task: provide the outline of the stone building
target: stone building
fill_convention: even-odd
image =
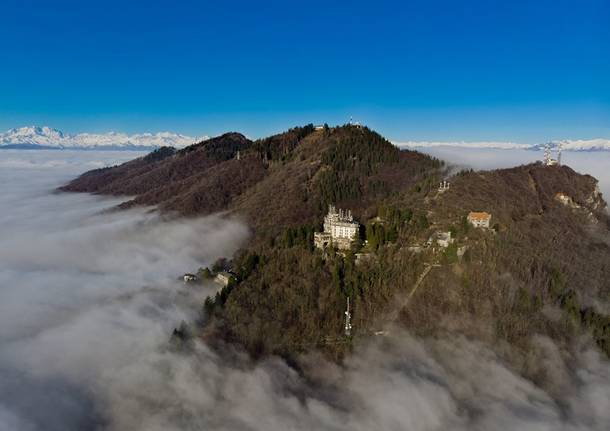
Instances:
[[[349,249],[353,241],[358,238],[360,226],[358,222],[354,221],[350,211],[337,210],[333,205],[329,205],[329,211],[324,220],[324,231],[314,233],[314,242],[317,247],[323,249],[331,245],[335,246],[340,249]]]
[[[491,214],[484,212],[470,212],[467,218],[468,222],[475,227],[480,228],[489,228],[490,226]]]

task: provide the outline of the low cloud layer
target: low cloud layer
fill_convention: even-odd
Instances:
[[[532,163],[543,159],[543,151],[511,149],[478,148],[440,147],[417,148],[417,150],[441,159],[458,168],[489,169],[507,168],[523,164]],[[599,180],[600,188],[606,199],[610,196],[610,173],[608,169],[610,165],[610,152],[563,152],[562,157],[562,163],[581,173],[591,175]]]
[[[547,143],[529,144],[522,144],[513,142],[501,141],[473,141],[469,142],[465,141],[454,142],[446,141],[407,141],[403,142],[394,142],[395,145],[402,148],[413,148],[417,149],[424,148],[447,147],[460,148],[493,149],[530,149],[543,148]],[[598,139],[580,140],[555,140],[548,143],[554,147],[561,145],[564,151],[606,151],[610,150],[610,140],[599,138]]]
[[[106,164],[123,155],[77,154],[42,154],[30,153],[22,164],[16,155],[10,165],[0,160],[0,181],[4,186],[0,199],[0,319],[0,430],[38,431],[97,429],[122,430],[314,430],[448,430],[530,429],[537,430],[601,430],[610,429],[610,365],[594,351],[584,351],[573,363],[566,364],[561,353],[548,338],[537,341],[539,366],[552,374],[557,387],[548,393],[513,372],[488,348],[461,338],[422,340],[400,331],[360,344],[342,368],[313,355],[302,359],[310,377],[306,379],[277,357],[254,363],[239,351],[229,359],[210,350],[204,343],[195,343],[192,354],[178,353],[168,348],[169,333],[182,321],[195,317],[206,294],[213,292],[213,287],[189,288],[175,280],[178,275],[229,254],[247,238],[247,228],[237,222],[214,217],[178,222],[162,222],[154,212],[146,210],[100,214],[103,210],[117,204],[118,200],[83,195],[51,193],[55,186],[94,164]]]

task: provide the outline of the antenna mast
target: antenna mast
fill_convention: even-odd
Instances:
[[[345,329],[345,334],[348,338],[351,334],[351,330],[352,328],[351,321],[350,304],[349,297],[347,297],[347,308],[345,312],[345,326],[344,331]]]
[[[544,153],[544,157],[543,159],[544,165],[548,165],[550,164],[551,156],[550,144],[548,142],[545,146]]]

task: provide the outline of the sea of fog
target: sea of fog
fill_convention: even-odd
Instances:
[[[547,393],[513,372],[502,360],[485,347],[456,336],[449,339],[418,339],[403,331],[356,346],[353,356],[340,367],[313,355],[302,358],[310,377],[306,379],[277,357],[253,363],[241,351],[224,358],[199,341],[187,355],[167,348],[172,328],[197,316],[203,299],[214,287],[189,288],[175,278],[233,252],[247,239],[248,229],[237,221],[211,217],[185,221],[162,221],[151,208],[108,213],[121,199],[79,194],[56,193],[55,188],[83,171],[119,163],[142,154],[124,152],[0,151],[0,431],[139,430],[451,430],[527,429],[532,430],[610,430],[610,364],[595,351],[587,350],[567,365],[557,347],[548,339],[537,339],[536,359],[552,376],[557,385]],[[478,167],[506,165],[509,153],[474,153],[469,162],[468,151],[451,154],[451,159]],[[580,170],[594,173],[601,157],[577,155]],[[514,161],[527,155],[518,153]],[[572,153],[565,160],[572,163]]]
[[[460,148],[445,146],[426,148],[417,148],[417,150],[449,162],[458,168],[490,169],[505,168],[536,162],[543,159],[543,152],[537,151],[516,149],[512,150]],[[563,152],[562,157],[562,163],[580,173],[592,175],[599,180],[600,188],[605,197],[610,196],[610,151],[604,152]]]

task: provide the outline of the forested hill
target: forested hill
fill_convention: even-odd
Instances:
[[[540,163],[493,171],[464,171],[447,178],[444,163],[416,152],[399,150],[378,134],[364,127],[350,125],[316,130],[310,125],[254,142],[233,132],[178,151],[164,149],[117,167],[88,172],[66,186],[64,190],[137,195],[129,204],[151,204],[186,215],[205,214],[222,210],[242,216],[254,230],[253,240],[234,256],[230,268],[236,276],[228,286],[204,304],[204,326],[194,331],[211,340],[229,340],[243,345],[254,355],[278,354],[291,357],[315,347],[329,355],[340,359],[362,337],[379,336],[398,323],[417,335],[460,334],[495,347],[500,352],[512,352],[509,359],[520,372],[540,381],[545,371],[530,361],[540,336],[552,338],[566,356],[583,339],[610,355],[610,233],[606,206],[593,177],[578,174],[566,166],[544,166]],[[361,237],[347,253],[315,249],[312,232],[319,230],[328,204],[351,210],[362,225]],[[485,211],[492,215],[490,230],[474,228],[465,219],[470,211]],[[353,331],[347,338],[343,330],[347,297],[352,305]],[[439,246],[437,234],[450,231],[453,242],[446,247]],[[445,177],[451,184],[448,190],[438,191],[438,182]]]
[[[134,200],[123,205],[158,205],[161,209],[187,215],[200,215],[223,211],[231,211],[240,214],[259,233],[274,234],[288,227],[316,223],[330,204],[348,207],[359,217],[366,217],[374,203],[436,176],[441,163],[423,154],[411,151],[401,151],[381,136],[365,127],[349,125],[315,130],[311,124],[260,140],[252,141],[237,133],[228,133],[176,151],[171,148],[162,148],[146,156],[119,166],[89,171],[65,186],[61,190],[135,196]]]

